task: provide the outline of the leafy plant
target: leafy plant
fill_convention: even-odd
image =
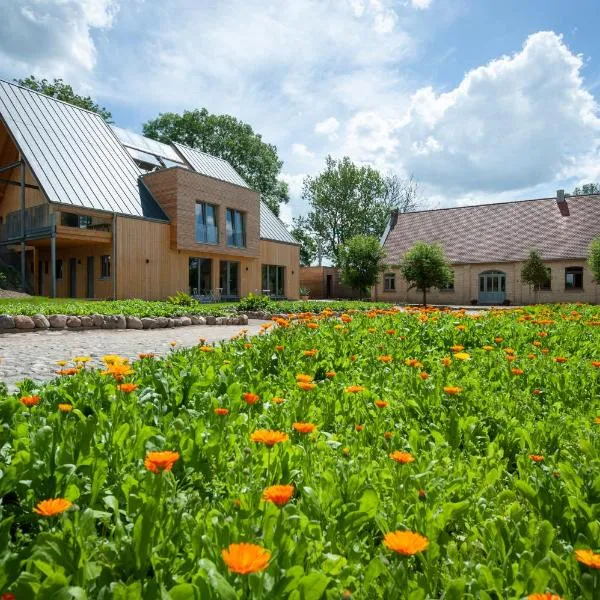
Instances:
[[[190,295],[182,291],[178,291],[174,296],[167,297],[167,301],[172,304],[178,306],[187,306],[185,307],[197,306],[199,303]]]
[[[249,293],[247,297],[243,298],[239,301],[237,309],[241,312],[248,311],[257,311],[268,310],[271,304],[271,301],[269,297],[264,295],[256,295]]]

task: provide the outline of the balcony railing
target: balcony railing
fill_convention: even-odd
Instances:
[[[50,212],[48,204],[41,204],[25,209],[25,236],[28,238],[38,237],[51,234],[54,223],[54,214]],[[0,224],[0,242],[4,242],[13,240],[17,241],[21,239],[23,234],[22,227],[22,214],[20,210],[6,214],[4,223]]]

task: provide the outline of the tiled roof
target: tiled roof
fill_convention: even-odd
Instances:
[[[291,244],[299,245],[299,243],[286,228],[284,224],[270,209],[265,203],[261,201],[260,206],[260,235],[261,239],[283,242]]]
[[[138,181],[141,172],[106,122],[97,114],[14,84],[0,80],[0,116],[7,126],[49,201],[58,203],[143,217],[167,220],[162,210]]]
[[[392,264],[399,263],[406,252],[419,240],[429,243],[438,242],[443,246],[447,256],[452,263],[479,263],[523,261],[533,247],[538,249],[545,260],[560,259],[585,258],[592,239],[600,234],[600,195],[585,196],[567,196],[565,204],[561,207],[554,198],[480,205],[399,214],[396,223],[389,231],[384,241],[388,261]]]

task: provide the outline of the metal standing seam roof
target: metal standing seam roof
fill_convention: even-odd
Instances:
[[[283,222],[275,215],[265,203],[261,201],[260,204],[260,235],[261,239],[287,243],[289,244],[300,245],[298,242],[287,229]]]
[[[545,260],[586,258],[591,240],[600,234],[600,195],[584,196],[567,196],[564,203],[560,204],[553,198],[459,207],[399,214],[396,222],[387,235],[383,245],[390,263],[400,262],[404,254],[418,241],[441,243],[450,262],[457,264],[525,261],[532,247],[538,249]]]
[[[0,79],[0,115],[6,124],[49,201],[134,216],[168,220],[161,208],[149,195],[140,190],[139,178],[142,173],[105,121],[97,114]]]

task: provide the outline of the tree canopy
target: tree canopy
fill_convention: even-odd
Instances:
[[[357,235],[381,237],[388,221],[391,209],[413,210],[416,205],[416,187],[413,181],[405,182],[396,176],[384,177],[376,170],[368,166],[357,166],[347,156],[338,161],[328,155],[324,171],[315,176],[307,176],[303,183],[303,199],[309,203],[309,211],[306,220],[306,224],[320,245],[324,255],[337,263],[339,247]]]
[[[371,236],[364,236],[360,235],[352,238],[346,243],[340,246],[338,256],[342,282],[348,285],[353,289],[365,294],[369,288],[376,284],[380,273],[384,268],[385,252],[381,246],[378,238]]]
[[[600,183],[587,183],[577,187],[573,190],[572,195],[576,196],[581,195],[600,194]]]
[[[259,192],[263,201],[279,216],[280,203],[287,203],[289,199],[288,184],[278,179],[283,163],[279,158],[276,147],[263,141],[261,135],[254,132],[251,126],[229,115],[210,114],[206,108],[192,110],[185,110],[183,114],[171,113],[162,113],[157,117],[146,122],[143,126],[143,133],[148,137],[165,143],[178,142],[227,160],[254,190]]]
[[[33,75],[23,79],[14,79],[16,83],[22,86],[47,95],[57,99],[99,114],[108,124],[112,123],[112,114],[105,108],[96,103],[90,96],[83,96],[76,93],[70,85],[65,83],[62,79],[56,78],[51,82],[46,79],[38,79]]]
[[[441,288],[453,283],[454,275],[450,264],[446,258],[443,248],[438,244],[428,244],[424,242],[416,242],[412,248],[405,253],[400,266],[400,272],[409,285],[408,289],[415,288],[423,293],[423,306],[427,301],[427,292],[433,287]]]
[[[529,285],[533,286],[535,291],[541,289],[544,285],[548,283],[549,277],[548,268],[543,261],[543,259],[539,251],[532,248],[527,259],[522,266],[521,271],[521,280]]]
[[[590,245],[589,250],[588,261],[588,265],[593,275],[595,282],[600,286],[600,235],[599,237],[594,238]]]
[[[301,244],[300,249],[300,266],[310,266],[316,257],[318,248],[317,243],[307,226],[304,218],[300,217],[294,219],[294,226],[291,232],[296,239]]]

